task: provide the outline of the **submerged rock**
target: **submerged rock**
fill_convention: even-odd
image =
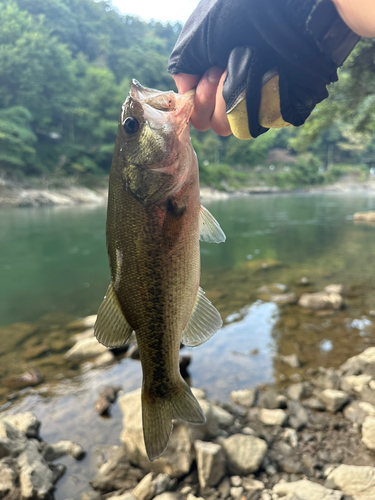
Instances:
[[[3,386],[13,389],[22,389],[28,387],[33,387],[40,384],[44,379],[43,375],[38,371],[34,369],[30,369],[30,370],[18,376],[8,378],[3,381]]]
[[[330,292],[331,293],[323,292],[317,292],[315,293],[306,293],[302,294],[298,302],[299,305],[304,308],[315,310],[332,309],[336,310],[340,309],[343,305],[343,301],[342,297],[338,293]]]

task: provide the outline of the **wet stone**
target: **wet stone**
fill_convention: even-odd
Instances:
[[[14,389],[22,389],[28,387],[32,387],[36,386],[42,382],[44,378],[42,374],[38,370],[32,369],[18,376],[8,378],[3,381],[3,385],[9,388]]]

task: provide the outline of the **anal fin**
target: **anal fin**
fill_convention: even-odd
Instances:
[[[111,283],[108,288],[107,292],[102,303],[99,308],[94,330],[94,334],[99,342],[107,347],[118,347],[124,345],[128,340],[133,330],[127,321],[122,311],[115,291],[113,288],[113,284]]]
[[[215,334],[218,329],[222,326],[222,320],[220,314],[212,304],[205,296],[204,291],[199,287],[195,305],[188,323],[182,334],[181,342],[185,345],[190,347],[194,347],[206,342],[209,338]]]
[[[201,205],[200,208],[200,240],[211,243],[220,243],[225,241],[226,237],[219,224],[209,211]]]

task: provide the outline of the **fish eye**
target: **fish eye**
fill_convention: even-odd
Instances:
[[[139,129],[139,121],[135,118],[130,116],[125,119],[122,125],[126,133],[131,134],[132,134],[136,133]]]

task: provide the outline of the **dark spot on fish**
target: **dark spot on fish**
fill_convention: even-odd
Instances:
[[[178,202],[174,200],[170,199],[169,198],[167,205],[168,214],[171,215],[175,217],[180,217],[184,214],[186,210],[186,206],[185,203]]]

